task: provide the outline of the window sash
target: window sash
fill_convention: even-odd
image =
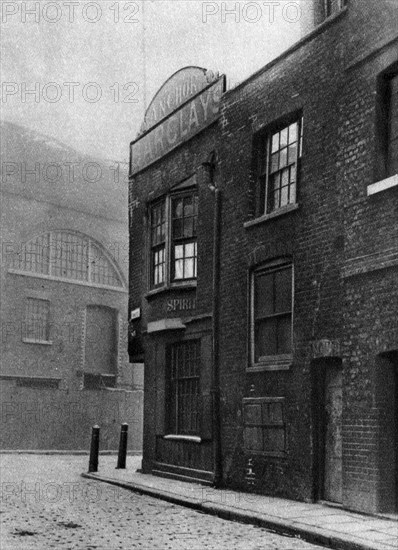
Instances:
[[[394,74],[389,80],[389,92],[388,97],[389,101],[388,118],[388,149],[387,153],[388,159],[388,176],[392,176],[398,173],[398,74]]]
[[[32,298],[27,298],[25,305],[25,318],[23,335],[25,340],[37,342],[50,342],[50,325],[49,321],[50,309],[50,302],[47,300]]]
[[[149,283],[150,289],[168,285],[169,283],[193,280],[197,278],[197,228],[198,206],[198,196],[196,191],[190,191],[169,196],[161,202],[153,205],[150,210],[150,279]]]
[[[273,268],[257,270],[252,274],[251,293],[251,356],[253,365],[268,361],[272,358],[291,355],[293,334],[292,330],[293,290],[293,269],[290,263]]]
[[[173,344],[170,349],[169,381],[170,385],[170,393],[169,397],[170,409],[170,429],[172,433],[183,435],[193,435],[198,433],[199,429],[200,380],[200,340],[189,340],[189,341]]]
[[[267,214],[296,203],[297,197],[298,162],[302,155],[303,129],[303,116],[260,138],[257,166],[257,177],[259,188],[260,214]]]

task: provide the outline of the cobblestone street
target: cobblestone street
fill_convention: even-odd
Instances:
[[[1,535],[0,546],[2,550],[90,549],[109,550],[138,548],[144,550],[193,549],[239,549],[243,550],[266,549],[306,550],[320,548],[297,539],[280,536],[262,529],[224,520],[146,496],[142,496],[120,488],[80,478],[80,472],[87,470],[87,456],[1,455],[1,481],[2,487],[1,510]],[[116,460],[116,457],[106,457],[106,460]]]

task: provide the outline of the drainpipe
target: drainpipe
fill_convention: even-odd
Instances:
[[[216,153],[212,152],[210,156],[209,161],[203,164],[209,169],[209,188],[214,194],[214,217],[213,222],[214,226],[213,241],[213,259],[212,310],[212,328],[213,350],[212,381],[213,431],[213,443],[214,487],[220,487],[222,480],[222,463],[221,440],[220,390],[219,361],[219,303],[220,281],[220,246],[221,224],[221,192],[214,182],[214,174],[216,167]]]

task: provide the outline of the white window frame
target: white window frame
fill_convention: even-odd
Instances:
[[[173,276],[174,270],[173,245],[175,241],[172,234],[173,229],[172,210],[172,203],[174,199],[190,196],[195,197],[198,201],[198,190],[196,186],[191,186],[168,194],[152,202],[148,206],[149,213],[148,220],[148,229],[147,233],[148,239],[148,263],[147,276],[149,293],[156,292],[167,288],[179,286],[196,286],[198,266],[197,260],[198,256],[198,238],[197,233],[195,238],[196,246],[196,274],[193,278],[175,279]],[[165,265],[164,282],[155,286],[153,282],[153,274],[154,270],[153,257],[152,234],[152,213],[154,208],[163,202],[165,206],[165,246],[164,251]]]

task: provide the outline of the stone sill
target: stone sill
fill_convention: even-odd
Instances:
[[[201,437],[197,436],[178,435],[171,434],[163,436],[163,439],[168,440],[179,441],[183,441],[195,443],[201,443],[202,441]]]
[[[53,345],[53,341],[37,340],[33,339],[23,338],[22,341],[23,343],[32,344],[45,345],[49,346]]]
[[[394,187],[398,187],[398,174],[395,175],[390,177],[379,181],[370,185],[367,186],[367,193],[368,197],[373,195]]]
[[[273,219],[295,211],[300,207],[297,203],[279,209],[268,214],[263,215],[253,220],[248,221],[244,223],[244,228],[249,228],[266,222]]]
[[[195,290],[197,287],[197,281],[191,282],[186,283],[175,283],[150,290],[143,296],[148,300],[152,299],[151,298],[160,294],[169,293],[175,290]]]

